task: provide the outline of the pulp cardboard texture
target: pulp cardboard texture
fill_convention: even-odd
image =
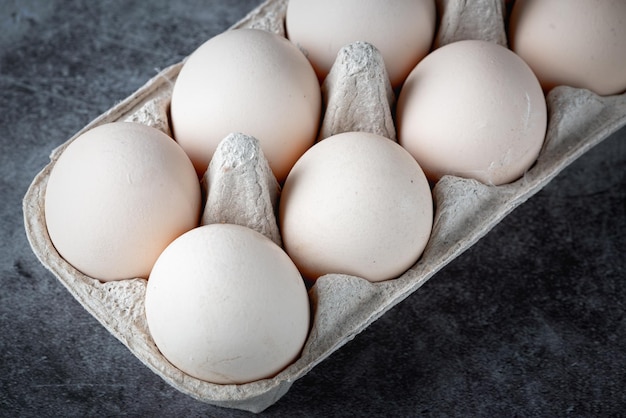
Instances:
[[[148,367],[177,389],[201,401],[220,406],[260,412],[284,396],[294,381],[301,377],[391,308],[416,290],[438,271],[482,237],[511,211],[537,192],[571,162],[626,124],[626,94],[602,97],[585,90],[560,86],[548,94],[549,125],[543,150],[535,164],[522,178],[508,185],[488,186],[476,181],[446,176],[435,185],[433,192],[436,209],[432,236],[420,260],[399,278],[373,284],[357,277],[335,274],[321,277],[309,291],[313,320],[309,337],[299,359],[275,377],[241,385],[216,385],[188,376],[173,366],[160,354],[149,333],[144,312],[145,280],[139,279],[102,283],[80,273],[58,255],[47,234],[43,208],[46,185],[51,169],[68,144],[81,133],[100,124],[120,120],[130,120],[151,125],[168,132],[167,109],[173,84],[183,62],[164,70],[132,95],[96,119],[51,153],[51,161],[34,179],[23,201],[26,232],[33,251],[44,265],[53,272],[77,300]],[[394,99],[386,84],[377,51],[366,43],[345,47],[323,89],[328,106],[321,137],[344,130],[377,130],[381,125],[388,136],[395,137],[391,116]],[[435,44],[440,45],[463,39],[483,39],[506,45],[504,26],[505,5],[503,0],[479,0],[471,2],[444,0],[439,2],[440,23]],[[264,29],[283,35],[287,0],[268,0],[232,28],[252,27]],[[341,95],[360,102],[347,113],[341,103]]]
[[[218,223],[231,223],[245,226],[263,234],[281,247],[282,241],[277,223],[276,212],[279,200],[280,186],[262,152],[259,141],[255,138],[241,133],[231,133],[220,142],[202,179],[203,191],[206,196],[206,202],[201,221],[202,225]]]
[[[320,129],[318,141],[342,132],[357,131],[365,131],[380,135],[396,141],[396,133],[392,113],[392,109],[395,102],[395,96],[385,68],[384,62],[378,50],[372,45],[365,42],[356,42],[342,48],[338,54],[336,60],[322,85],[322,93],[325,106],[324,116]]]

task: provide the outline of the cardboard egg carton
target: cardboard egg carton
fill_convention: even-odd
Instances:
[[[371,283],[359,277],[335,274],[320,277],[309,292],[313,315],[310,334],[300,357],[275,377],[240,385],[218,385],[196,379],[178,370],[161,355],[149,334],[144,311],[146,280],[138,279],[102,283],[79,272],[61,258],[50,241],[44,216],[44,196],[50,171],[69,143],[83,132],[103,123],[125,120],[148,124],[169,133],[167,113],[173,83],[182,66],[182,62],[165,69],[129,97],[96,119],[51,153],[51,161],[34,179],[23,201],[26,232],[33,250],[43,264],[64,284],[71,294],[143,363],[175,388],[199,400],[219,406],[260,412],[285,395],[292,384],[374,321],[421,286],[447,264],[482,237],[510,212],[532,196],[575,159],[626,124],[626,94],[602,97],[581,89],[558,87],[548,94],[549,125],[543,150],[534,166],[519,180],[503,186],[489,186],[476,181],[449,176],[443,178],[434,186],[435,220],[431,238],[420,260],[400,277],[385,282]],[[368,130],[395,139],[392,111],[395,100],[376,49],[365,45],[353,45],[343,50],[323,87],[326,110],[319,138],[346,130]],[[504,0],[439,0],[439,26],[435,42],[437,46],[464,39],[482,39],[506,45]],[[284,23],[287,0],[267,0],[232,28],[260,28],[285,36]],[[346,95],[354,105],[353,111],[347,112]]]

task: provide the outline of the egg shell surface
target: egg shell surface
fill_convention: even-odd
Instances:
[[[285,249],[305,277],[313,280],[326,273],[341,273],[359,276],[374,282],[397,277],[418,260],[429,238],[433,220],[433,201],[427,180],[419,166],[409,153],[392,140],[373,134],[361,132],[346,132],[326,138],[307,151],[298,161],[287,178],[281,196],[279,212],[279,220]]]
[[[542,147],[547,127],[547,107],[540,84],[532,71],[524,61],[510,50],[494,43],[476,40],[466,40],[448,44],[434,51],[418,64],[408,77],[399,95],[397,111],[398,140],[417,160],[430,180],[437,181],[445,174],[474,179],[490,185],[500,185],[516,180],[533,165]]]
[[[356,41],[363,41],[374,45],[381,53],[385,62],[392,86],[397,87],[402,83],[411,70],[430,50],[434,36],[436,24],[436,9],[434,0],[395,0],[391,2],[383,0],[318,0],[314,1],[302,0],[289,0],[285,21],[287,37],[303,51],[314,67],[319,78],[323,80],[330,70],[341,48]]]
[[[509,37],[511,48],[527,62],[536,74],[546,92],[558,85],[567,85],[572,87],[588,89],[600,95],[611,95],[626,91],[626,1],[620,0],[515,0],[510,19]]]
[[[48,233],[59,254],[77,269],[89,276],[102,281],[125,279],[138,277],[147,278],[156,259],[166,246],[181,234],[197,226],[201,207],[201,192],[199,183],[189,158],[175,141],[157,129],[136,123],[114,122],[95,127],[79,136],[65,149],[52,169],[46,190],[45,203],[45,214]]]
[[[309,62],[299,50],[285,38],[266,31],[254,29],[238,29],[225,32],[208,40],[188,57],[175,82],[172,94],[170,111],[174,137],[190,157],[199,175],[204,173],[219,142],[230,133],[242,133],[254,137],[260,141],[262,149],[278,181],[282,182],[295,162],[315,141],[321,114],[321,92],[318,80]]]
[[[147,284],[145,309],[150,332],[161,353],[180,370],[196,378],[219,384],[245,383],[275,375],[298,357],[308,334],[310,309],[306,288],[298,270],[282,249],[268,238],[249,228],[232,224],[213,224],[199,227],[181,236],[166,248],[156,263]]]

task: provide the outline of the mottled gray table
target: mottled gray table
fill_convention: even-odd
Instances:
[[[431,281],[294,384],[288,394],[265,412],[270,416],[616,416],[626,408],[626,132],[624,128],[577,161],[529,201],[518,208],[480,242],[434,277]],[[0,0],[0,235],[0,416],[244,416],[248,413],[211,407],[176,391],[151,372],[79,305],[52,274],[39,264],[26,241],[22,218],[21,199],[34,176],[47,162],[50,151],[111,106],[125,98],[165,66],[177,62],[210,37],[226,29],[260,2],[254,0],[220,1],[70,1]]]

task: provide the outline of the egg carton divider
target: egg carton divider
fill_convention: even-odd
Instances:
[[[559,86],[548,95],[549,123],[544,147],[535,165],[518,181],[502,186],[489,186],[476,181],[447,176],[438,182],[433,191],[436,209],[433,232],[421,259],[399,278],[379,283],[371,283],[358,277],[336,274],[321,277],[309,291],[313,312],[313,325],[306,344],[299,359],[275,377],[240,385],[217,385],[190,377],[171,365],[158,351],[148,331],[144,310],[146,280],[134,279],[117,282],[102,283],[79,272],[60,257],[47,234],[43,208],[46,185],[51,169],[65,148],[82,133],[100,124],[122,120],[131,120],[152,125],[163,130],[167,130],[167,107],[173,84],[185,60],[163,70],[130,96],[98,117],[51,153],[50,162],[34,179],[24,198],[23,205],[25,227],[30,245],[41,263],[57,277],[80,304],[133,353],[143,363],[172,386],[196,399],[218,406],[261,412],[286,394],[292,384],[394,306],[414,292],[435,274],[486,234],[509,213],[536,193],[569,164],[626,124],[626,94],[602,97],[585,90]],[[503,20],[504,0],[477,0],[473,2],[441,0],[439,6],[442,22],[436,37],[439,45],[462,39],[483,39],[506,45]],[[287,0],[267,0],[231,28],[260,28],[285,36],[284,23]],[[384,113],[384,107],[373,106]]]

